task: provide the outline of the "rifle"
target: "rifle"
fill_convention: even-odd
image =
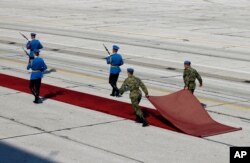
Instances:
[[[28,51],[23,48],[25,47],[22,47],[23,50],[28,57],[29,57],[29,53],[27,52]]]
[[[19,31],[20,35],[22,35],[28,42],[29,40],[25,35],[20,32]]]
[[[108,54],[111,55],[107,47],[103,44],[104,47]]]

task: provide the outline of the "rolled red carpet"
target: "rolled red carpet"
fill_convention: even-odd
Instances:
[[[207,112],[201,105],[197,98],[191,94],[191,92],[187,90],[183,90],[164,96],[152,96],[149,98],[150,102],[154,105],[164,118],[165,118],[169,121],[176,127],[183,132],[194,136],[203,137],[214,135],[240,130],[242,128],[236,128],[224,125],[215,121],[211,118]]]

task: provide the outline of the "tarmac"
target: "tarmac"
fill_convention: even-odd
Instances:
[[[151,95],[165,95],[183,89],[182,73],[183,69],[183,61],[187,59],[192,61],[192,66],[198,70],[204,79],[204,86],[197,88],[195,94],[200,101],[207,104],[206,110],[216,121],[236,127],[242,127],[241,131],[203,138],[199,138],[176,132],[151,126],[144,128],[132,121],[125,119],[48,99],[40,105],[33,104],[33,97],[29,94],[6,88],[0,86],[0,162],[111,162],[184,163],[229,163],[229,147],[234,146],[250,146],[250,43],[249,17],[250,2],[246,0],[240,0],[236,2],[232,0],[198,0],[187,1],[161,0],[149,1],[145,0],[113,1],[102,0],[82,1],[76,0],[32,1],[0,0],[0,73],[11,75],[29,80],[30,72],[26,70],[27,58],[21,48],[27,41],[18,33],[21,32],[28,36],[30,32],[36,32],[44,47],[41,54],[49,68],[54,68],[58,71],[45,75],[42,82],[65,88],[130,103],[127,93],[120,98],[108,97],[111,91],[108,81],[109,68],[104,59],[107,55],[103,46],[103,42],[110,50],[113,43],[121,46],[120,52],[125,59],[118,85],[126,78],[126,68],[133,67],[137,76],[141,78],[148,88]],[[143,98],[141,105],[154,109],[147,99]]]

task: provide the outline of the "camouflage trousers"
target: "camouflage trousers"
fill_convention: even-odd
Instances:
[[[141,102],[142,95],[138,95],[137,97],[131,97],[131,100],[132,106],[134,110],[136,115],[141,118],[144,119],[143,112],[141,110],[139,106],[140,100]]]

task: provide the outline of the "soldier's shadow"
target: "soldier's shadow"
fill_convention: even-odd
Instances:
[[[42,102],[47,100],[48,99],[49,99],[59,96],[59,95],[63,95],[65,93],[62,91],[57,91],[55,92],[51,92],[43,96],[41,99]]]
[[[143,114],[144,112],[144,117],[147,118],[153,117],[151,118],[155,119],[161,123],[165,124],[167,127],[168,128],[171,130],[182,133],[183,132],[176,127],[169,121],[162,116],[159,112],[155,112],[155,110],[148,109],[144,108],[142,108]]]

